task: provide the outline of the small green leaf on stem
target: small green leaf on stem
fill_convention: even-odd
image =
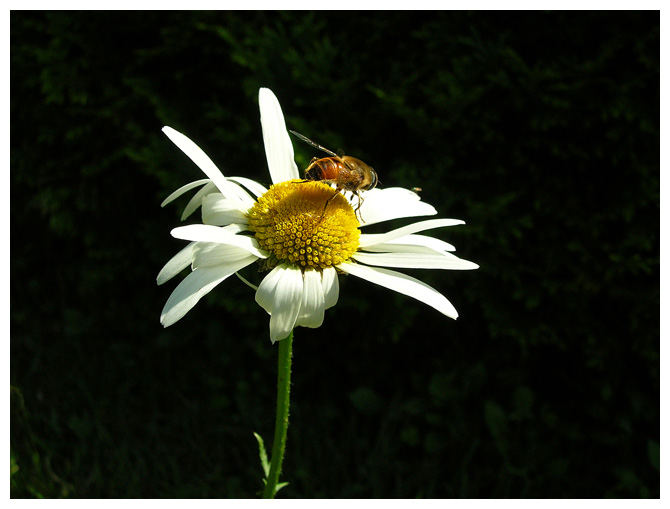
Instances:
[[[266,479],[269,475],[270,465],[262,437],[258,434],[254,432],[253,434],[258,442],[260,459],[265,476]]]

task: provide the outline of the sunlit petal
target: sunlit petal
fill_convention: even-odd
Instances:
[[[204,197],[202,201],[202,219],[204,224],[219,226],[223,226],[233,224],[247,224],[247,217],[244,212],[239,210],[232,200],[227,199],[220,193],[213,193]]]
[[[283,339],[288,336],[295,326],[298,315],[302,304],[303,278],[301,270],[294,266],[280,265],[274,269],[261,283],[256,294],[256,301],[267,311],[271,313],[270,324],[270,337],[273,342]]]
[[[296,323],[298,325],[313,328],[319,327],[323,324],[325,307],[324,302],[324,291],[320,272],[313,270],[308,270],[303,275],[303,282],[302,301],[300,311]]]
[[[250,255],[249,257],[227,265],[221,265],[209,268],[203,268],[197,269],[192,272],[177,286],[168,299],[161,314],[161,322],[164,327],[168,327],[183,317],[189,310],[193,308],[202,297],[211,291],[214,287],[234,273],[244,267],[254,262],[256,258]]]
[[[337,272],[334,268],[327,268],[322,271],[322,282],[324,297],[324,305],[325,309],[332,307],[337,303],[339,296],[339,282]]]
[[[435,254],[425,254],[418,256],[414,253],[369,253],[359,252],[352,256],[357,261],[370,265],[386,267],[405,268],[422,268],[435,269],[458,270],[470,270],[477,269],[478,265],[466,260],[461,259],[449,253]]]
[[[261,282],[255,295],[255,300],[268,314],[272,314],[275,304],[274,296],[276,292],[276,288],[281,278],[285,266],[277,266],[265,276]]]
[[[195,224],[176,228],[170,232],[176,238],[193,241],[206,242],[211,242],[230,245],[239,247],[260,258],[265,258],[269,255],[259,249],[257,241],[253,238],[242,235],[237,235],[224,228],[208,225]]]
[[[202,179],[190,183],[183,186],[178,189],[172,193],[162,202],[160,206],[163,207],[182,195],[187,192],[195,188],[206,184],[211,181],[208,179]]]
[[[244,191],[238,186],[228,181],[217,167],[202,149],[186,136],[170,127],[165,125],[163,132],[198,166],[226,197],[234,201],[239,209],[245,211],[253,204],[253,199]]]
[[[161,285],[169,280],[186,268],[192,263],[194,249],[197,242],[191,242],[168,261],[158,274],[157,279],[157,284]]]
[[[453,219],[435,219],[417,222],[388,232],[383,234],[361,234],[360,241],[360,247],[363,248],[395,239],[417,232],[440,227],[444,227],[464,224],[464,221]]]
[[[243,177],[230,177],[227,179],[238,183],[242,185],[254,195],[254,196],[259,197],[264,194],[267,190],[264,186],[254,180]]]
[[[371,245],[366,245],[363,249],[374,252],[410,252],[420,254],[430,254],[455,251],[455,246],[433,237],[421,235],[407,235],[399,238],[390,240],[386,242],[378,243]]]
[[[339,267],[343,272],[348,273],[397,292],[417,299],[434,308],[443,314],[454,319],[458,317],[458,313],[452,304],[439,292],[428,285],[414,278],[398,272],[380,268],[376,268],[348,262],[339,265]]]
[[[273,184],[299,178],[299,173],[294,158],[293,147],[287,131],[282,111],[278,101],[272,91],[266,88],[261,88],[259,92],[259,101],[262,129],[266,154],[270,174]]]
[[[415,193],[407,189],[401,188],[377,188],[362,194],[363,201],[359,211],[363,226],[377,223],[393,219],[429,215],[435,215],[437,212],[433,206],[421,201],[419,196]]]
[[[181,219],[182,221],[188,218],[196,209],[202,205],[203,198],[212,193],[216,191],[217,189],[213,182],[209,181],[209,183],[207,184],[194,195],[186,206],[182,214]]]
[[[197,242],[193,252],[193,256],[192,269],[203,267],[235,262],[244,258],[246,258],[251,255],[247,250],[234,246],[225,244],[204,242]]]

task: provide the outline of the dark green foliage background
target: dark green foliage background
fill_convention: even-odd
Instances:
[[[253,430],[272,443],[277,348],[268,340],[268,316],[254,303],[252,291],[235,278],[226,281],[174,326],[164,330],[157,319],[178,278],[158,288],[154,276],[183,243],[170,236],[187,198],[161,210],[160,203],[173,189],[204,176],[159,130],[169,124],[195,140],[228,175],[242,175],[269,183],[257,107],[258,88],[270,86],[281,102],[289,126],[334,149],[340,147],[375,166],[384,186],[422,187],[424,199],[438,208],[440,216],[465,219],[466,225],[434,232],[482,267],[475,272],[409,271],[447,294],[462,316],[453,322],[423,304],[353,278],[342,278],[341,298],[320,329],[296,330],[291,422],[281,497],[659,497],[659,12],[354,12],[52,12],[11,12],[11,271],[12,497],[254,497],[260,488],[261,470]],[[295,144],[300,168],[315,154],[308,146]]]

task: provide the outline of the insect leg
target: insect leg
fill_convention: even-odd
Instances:
[[[325,214],[327,207],[332,200],[336,197],[339,192],[339,188],[337,189],[336,189],[332,196],[327,200],[324,206],[319,222],[322,220]]]

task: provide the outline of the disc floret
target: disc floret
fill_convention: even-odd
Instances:
[[[294,180],[273,185],[266,193],[261,196],[247,214],[249,227],[262,249],[271,253],[270,266],[287,263],[300,267],[303,271],[309,269],[323,270],[349,260],[358,249],[360,236],[359,224],[352,206],[343,195],[325,183]]]

